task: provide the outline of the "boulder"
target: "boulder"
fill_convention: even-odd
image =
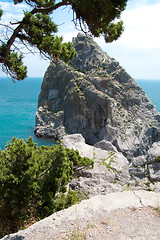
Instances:
[[[94,146],[98,148],[102,148],[101,149],[115,152],[118,152],[116,147],[115,146],[114,147],[112,143],[106,140],[101,140],[101,141],[96,143]]]
[[[159,181],[160,183],[160,157],[158,160],[157,157],[160,156],[160,142],[155,142],[149,150],[148,152],[147,159],[148,170],[149,178],[152,182]]]
[[[94,167],[91,169],[84,168],[80,168],[76,169],[75,175],[79,178],[74,178],[69,185],[72,190],[76,190],[84,194],[88,197],[99,194],[105,194],[110,192],[121,191],[126,188],[126,183],[130,180],[129,169],[129,164],[128,160],[124,157],[122,153],[120,153],[113,151],[102,150],[102,149],[97,147],[86,144],[84,139],[81,134],[72,134],[63,137],[63,145],[68,148],[78,150],[82,157],[87,157],[94,160]]]
[[[160,157],[160,141],[158,142],[154,142],[150,149],[148,151],[147,158],[146,156],[148,163],[151,162],[151,163],[154,162],[152,163],[156,162],[156,159],[159,155]]]

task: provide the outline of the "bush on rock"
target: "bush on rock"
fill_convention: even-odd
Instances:
[[[62,144],[54,145],[52,147],[44,146],[37,147],[31,137],[26,142],[22,139],[13,138],[10,144],[10,141],[3,152],[0,148],[0,237],[6,234],[17,230],[24,225],[25,221],[32,217],[34,219],[46,217],[54,212],[66,208],[78,201],[78,193],[71,191],[67,191],[66,187],[74,173],[74,167],[78,165],[81,166],[88,166],[93,165],[93,161],[87,158],[82,158],[77,151],[71,150],[64,148]]]

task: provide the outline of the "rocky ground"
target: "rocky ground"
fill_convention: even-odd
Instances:
[[[116,240],[152,240],[150,239],[158,240],[160,235],[160,193],[141,191],[127,191],[123,192],[117,192],[102,196],[97,196],[87,200],[85,200],[80,203],[62,211],[56,213],[38,222],[27,229],[3,238],[3,240],[54,240],[85,240],[83,239],[92,240],[105,240],[109,239]]]
[[[69,223],[67,227],[66,226],[60,230],[54,233],[54,238],[53,236],[49,239],[54,239],[63,240],[70,239],[85,240],[83,239],[92,240],[128,240],[132,239],[137,240],[152,240],[150,239],[158,240],[160,235],[160,213],[154,209],[149,207],[138,208],[132,207],[133,208],[120,209],[112,211],[108,213],[104,211],[93,215],[89,220],[81,222],[77,220],[75,222]],[[66,224],[66,222],[63,223]]]
[[[85,195],[90,198],[91,197],[99,194],[104,195],[113,192],[129,190],[144,190],[160,192],[160,162],[155,162],[156,156],[160,155],[160,142],[154,143],[152,149],[151,147],[146,158],[142,156],[132,159],[134,160],[130,163],[124,155],[116,150],[115,146],[113,146],[109,141],[103,140],[93,146],[86,144],[84,139],[81,134],[72,134],[70,135],[66,135],[63,139],[63,143],[65,147],[73,149],[78,151],[82,157],[88,157],[94,160],[94,167],[89,169],[85,168],[80,168],[76,169],[76,178],[73,178],[69,185],[72,190],[75,190]]]

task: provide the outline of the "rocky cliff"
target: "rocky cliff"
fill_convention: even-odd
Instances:
[[[88,144],[94,144],[104,139],[111,142],[120,151],[126,155],[130,155],[138,156],[145,153],[152,144],[160,140],[160,116],[144,92],[124,69],[120,66],[118,62],[111,58],[104,52],[100,48],[91,37],[80,34],[73,40],[73,45],[78,54],[71,63],[71,65],[67,65],[63,62],[59,61],[49,66],[45,74],[39,97],[35,131],[37,136],[42,137],[51,137],[57,139],[61,138],[66,134],[77,133],[81,133]]]
[[[156,156],[160,155],[160,115],[142,89],[137,84],[134,80],[120,65],[117,61],[107,55],[94,41],[91,37],[82,34],[78,34],[77,38],[73,38],[73,45],[77,53],[77,55],[69,65],[59,60],[49,66],[45,74],[38,102],[38,108],[36,116],[36,123],[35,132],[38,137],[45,137],[57,139],[63,138],[65,135],[79,133],[84,137],[86,143],[105,150],[122,153],[125,158],[127,158],[128,164],[127,170],[129,174],[140,178],[145,178],[146,174],[153,172],[148,176],[149,180],[159,181],[160,163],[155,160]]]

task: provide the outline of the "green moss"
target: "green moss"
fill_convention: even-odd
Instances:
[[[110,165],[114,162],[116,161],[114,160],[116,157],[114,152],[111,152],[109,156],[107,158],[103,159],[102,160],[100,163],[100,165],[104,165],[105,166],[110,170],[112,170],[118,173],[119,173],[115,168]],[[105,162],[108,161],[109,160],[109,162]]]

